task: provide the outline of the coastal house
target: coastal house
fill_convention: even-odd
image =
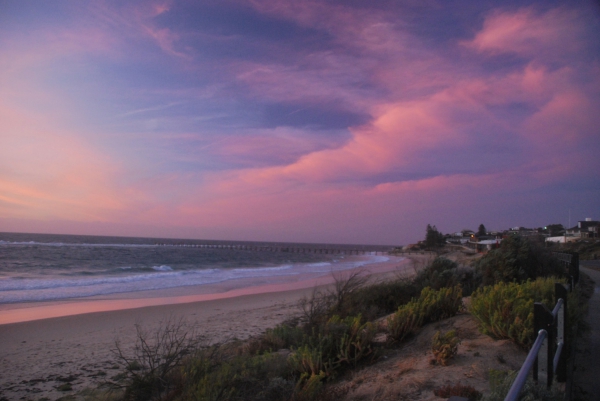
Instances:
[[[538,229],[534,229],[522,227],[513,227],[508,230],[508,234],[511,235],[516,235],[524,237],[529,237],[541,235]]]
[[[576,237],[568,237],[564,235],[559,236],[547,237],[545,239],[546,242],[561,243],[573,242],[578,240],[580,238]]]
[[[474,235],[472,235],[469,241],[465,245],[479,252],[485,252],[489,251],[493,249],[499,248],[502,241],[502,238],[494,236],[482,236],[478,237]]]
[[[447,235],[446,240],[447,243],[456,244],[466,244],[469,240],[470,236],[473,232],[469,230],[467,230],[471,233],[469,235],[465,235],[463,229],[463,232],[457,232]]]
[[[502,239],[485,239],[487,240],[482,240],[476,243],[476,245],[475,249],[479,252],[486,252],[493,249],[499,248]]]
[[[591,218],[587,218],[582,221],[578,221],[577,225],[571,228],[566,229],[565,236],[569,237],[580,238],[598,238],[600,229],[600,222],[591,219]]]

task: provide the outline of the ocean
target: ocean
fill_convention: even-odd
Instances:
[[[208,285],[236,280],[261,283],[293,281],[299,277],[312,278],[388,260],[383,252],[387,247],[348,245],[301,244],[279,243],[217,241],[173,239],[36,234],[0,233],[0,304],[47,301],[199,285]]]

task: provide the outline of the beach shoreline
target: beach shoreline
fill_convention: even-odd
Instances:
[[[357,271],[362,271],[370,275],[379,275],[401,270],[407,262],[407,258],[391,256],[386,261],[372,263],[355,268],[333,272],[315,277],[297,277],[292,280],[288,277],[271,277],[267,280],[255,281],[249,284],[247,279],[233,280],[207,285],[194,285],[154,290],[119,293],[97,296],[50,301],[0,304],[0,325],[91,313],[113,311],[165,305],[172,305],[199,302],[238,297],[246,295],[261,294],[299,290],[331,284],[336,276],[342,276]],[[360,256],[355,259],[360,260]]]
[[[181,291],[158,292],[122,295],[92,299],[51,302],[40,305],[23,304],[1,309],[0,314],[4,320],[20,320],[0,325],[0,397],[18,399],[34,391],[55,398],[63,394],[56,389],[65,377],[75,378],[71,381],[74,392],[97,386],[101,381],[118,373],[112,351],[117,339],[124,348],[132,347],[136,340],[135,325],[139,325],[151,332],[170,319],[183,319],[205,337],[208,342],[224,342],[235,338],[244,339],[257,335],[301,313],[298,300],[311,294],[315,287],[328,285],[335,281],[332,274],[314,279],[244,288],[229,288],[236,285],[230,283],[218,293],[190,294],[195,289],[186,287]],[[343,276],[362,270],[376,280],[413,274],[410,259],[390,256],[388,261],[335,273]],[[60,316],[51,316],[61,310],[69,312]]]

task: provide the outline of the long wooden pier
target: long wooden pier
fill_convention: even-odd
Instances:
[[[321,247],[313,245],[309,246],[293,245],[264,245],[242,244],[209,244],[187,243],[158,243],[157,246],[166,246],[185,247],[205,249],[213,249],[234,250],[247,251],[270,252],[305,253],[328,254],[353,255],[386,255],[391,251],[392,247],[378,246],[366,246],[354,247],[350,246],[346,247],[326,246]]]

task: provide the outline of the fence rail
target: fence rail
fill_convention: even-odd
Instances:
[[[564,266],[568,269],[568,273],[571,277],[571,285],[578,283],[579,279],[579,254],[576,252],[552,252],[552,255],[565,265]]]
[[[567,299],[568,293],[579,280],[579,255],[575,252],[569,254],[561,253],[559,259],[563,261],[568,269],[570,278],[570,284],[555,283],[555,295],[556,303],[552,311],[540,303],[534,303],[534,332],[536,336],[534,343],[511,388],[504,401],[517,401],[530,372],[533,368],[533,377],[539,384],[550,387],[555,377],[558,382],[565,382],[567,378],[567,363],[566,346],[568,342],[566,326],[567,312]]]
[[[505,398],[505,401],[510,401],[517,400],[531,370],[537,360],[537,356],[543,345],[543,343],[546,339],[548,335],[547,330],[540,330],[531,350],[518,374]]]

